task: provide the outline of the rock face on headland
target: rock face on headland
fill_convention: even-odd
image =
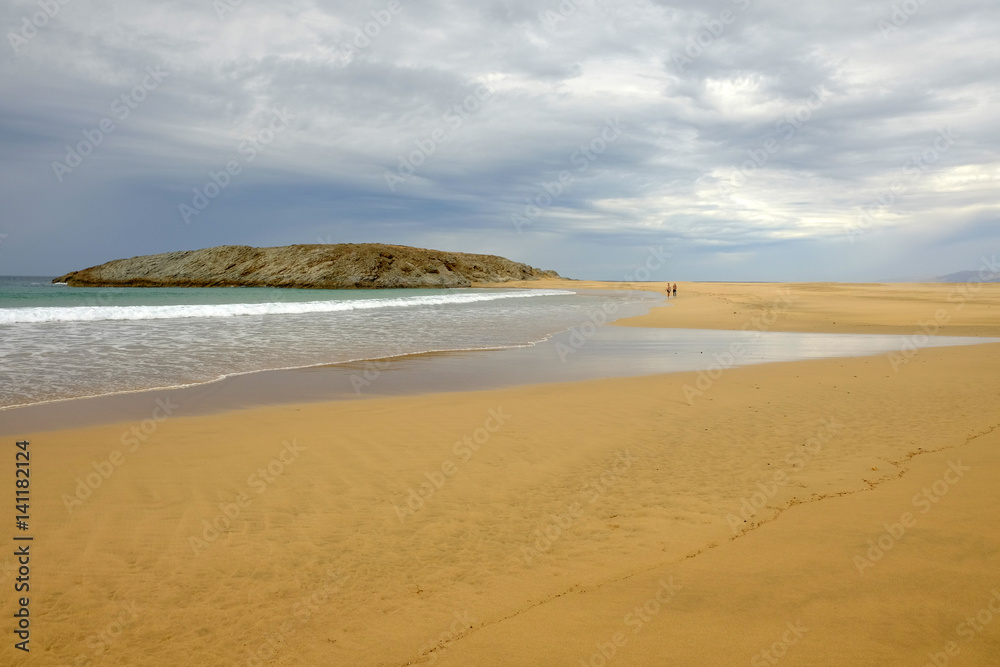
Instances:
[[[501,282],[559,277],[556,272],[541,270],[497,256],[440,251],[385,244],[318,244],[263,248],[244,246],[225,246],[121,259],[61,276],[53,281],[81,287],[221,287],[236,286],[341,289],[372,288],[468,287],[473,282]]]

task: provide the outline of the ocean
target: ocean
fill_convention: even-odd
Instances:
[[[436,351],[500,349],[532,345],[579,324],[595,312],[612,312],[614,318],[642,313],[663,300],[643,292],[576,293],[572,290],[479,289],[305,290],[269,288],[75,288],[54,284],[46,277],[0,277],[0,407],[21,406],[58,400],[200,384],[239,374],[324,365]]]

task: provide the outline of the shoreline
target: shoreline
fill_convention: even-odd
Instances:
[[[0,414],[5,418],[0,427],[0,435],[15,435],[40,428],[54,421],[66,429],[138,418],[159,402],[176,400],[185,403],[211,403],[207,408],[194,414],[213,414],[253,406],[280,405],[304,401],[344,400],[362,397],[352,380],[360,374],[364,384],[371,384],[369,378],[373,371],[377,378],[387,367],[406,366],[435,358],[468,358],[479,353],[511,351],[543,345],[569,329],[548,333],[538,341],[494,347],[432,350],[336,362],[324,362],[299,366],[230,373],[202,382],[55,399],[40,402],[0,407]],[[621,318],[648,307],[630,303]],[[278,395],[274,386],[297,395],[292,400]],[[595,296],[607,295],[608,291],[601,289],[585,290]],[[315,374],[325,372],[330,376],[319,380]],[[508,386],[515,383],[508,381],[495,386]]]
[[[510,348],[416,353],[387,358],[236,374],[215,381],[178,387],[73,398],[1,409],[0,436],[20,438],[26,433],[142,421],[163,405],[175,406],[170,411],[201,417],[269,407],[307,404],[351,402],[406,396],[415,396],[585,382],[610,377],[622,378],[695,373],[701,382],[720,371],[761,364],[790,364],[817,358],[833,359],[886,357],[886,350],[853,350],[797,359],[739,360],[723,365],[733,355],[725,350],[706,359],[707,367],[697,369],[663,356],[647,369],[637,367],[653,353],[648,343],[632,336],[611,336],[611,341],[590,338],[580,349],[571,348],[572,336],[562,332],[543,342]],[[1000,339],[947,338],[925,348],[1000,345]],[[557,365],[561,347],[574,355],[572,364]],[[625,356],[615,347],[628,347],[632,344],[643,348]],[[747,347],[737,339],[728,348]],[[718,329],[704,331],[706,335],[719,333]],[[689,390],[692,395],[699,395],[700,389]]]
[[[741,330],[799,333],[849,333],[883,335],[988,337],[1000,336],[1000,328],[983,323],[1000,315],[1000,284],[979,283],[974,291],[970,284],[780,283],[722,283],[684,283],[678,301],[672,297],[664,305],[652,305],[647,314],[621,316],[606,327]],[[443,355],[466,357],[471,353],[490,353],[547,344],[563,330],[527,345],[463,350],[439,350],[341,362],[242,372],[224,375],[207,382],[66,398],[0,408],[8,425],[0,427],[0,436],[32,430],[54,418],[67,428],[132,419],[149,410],[148,405],[158,400],[202,401],[233,390],[235,395],[216,407],[196,414],[212,414],[248,406],[280,405],[306,400],[305,392],[318,392],[314,401],[355,399],[361,395],[346,384],[348,377],[334,378],[320,386],[304,381],[310,371],[330,370],[344,376],[374,373],[381,376],[382,367]],[[926,319],[932,326],[904,325],[887,317],[885,322],[860,325],[817,317],[816,303],[843,289],[889,287],[889,295],[901,292],[911,298],[917,287],[937,298],[926,299],[927,312],[944,310],[944,321],[932,316]],[[547,279],[532,281],[472,284],[473,289],[571,289],[598,293],[641,291],[661,295],[665,282],[609,282]],[[298,382],[303,385],[296,399],[288,400],[272,395],[269,399],[254,383],[266,386],[275,382],[287,389]],[[974,294],[989,299],[985,311],[980,303],[965,311]],[[469,387],[473,389],[512,386],[520,383],[509,381]],[[61,415],[91,415],[95,410],[108,416],[63,420]],[[870,317],[875,309],[870,307],[864,314]],[[541,381],[533,378],[524,384],[534,384]],[[955,294],[962,299],[948,303]]]
[[[907,355],[929,347],[1000,345],[1000,338],[937,336],[921,341],[906,353],[909,338],[882,334],[788,333],[755,328],[749,331],[646,328],[630,326],[628,317],[601,325],[589,320],[530,344],[480,350],[448,350],[283,369],[236,373],[210,382],[76,398],[3,408],[0,436],[20,437],[24,433],[41,430],[65,429],[142,420],[165,405],[187,416],[205,416],[272,406],[368,400],[397,396],[410,396],[582,382],[611,377],[633,377],[692,372],[698,373],[698,387],[688,390],[692,397],[702,394],[702,384],[711,380],[718,372],[748,365],[784,363],[824,358],[886,357],[893,367],[907,361]]]
[[[32,636],[53,660],[70,665],[79,656],[112,664],[171,664],[196,652],[205,663],[518,665],[599,663],[603,648],[621,665],[748,663],[778,646],[787,665],[920,664],[958,640],[964,664],[991,664],[1000,645],[1000,618],[967,642],[954,629],[986,604],[1000,568],[1000,537],[988,521],[1000,506],[993,481],[1000,470],[1000,426],[997,415],[1000,344],[918,349],[895,369],[886,357],[842,357],[726,369],[691,402],[684,393],[700,376],[689,372],[330,402],[263,406],[203,416],[147,414],[147,421],[32,432],[35,531],[45,550],[34,563],[39,589]],[[976,320],[993,305],[993,291],[955,314],[952,325],[1000,334],[1000,316],[987,327]],[[716,297],[692,295],[687,308],[717,321]],[[859,573],[855,558],[888,539],[893,543]],[[971,469],[934,491],[955,458]],[[915,518],[899,537],[882,537],[908,510]],[[925,514],[910,501],[924,489],[936,499]],[[113,622],[121,627],[98,655],[93,648]],[[914,322],[929,316],[920,300],[907,306]],[[679,308],[660,308],[650,318],[676,317]],[[13,614],[9,598],[0,599],[0,612]],[[749,287],[743,298],[750,304],[760,294]]]

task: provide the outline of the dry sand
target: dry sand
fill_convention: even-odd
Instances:
[[[1000,283],[976,283],[955,284],[937,283],[924,284],[766,283],[683,283],[678,285],[677,309],[659,308],[646,316],[633,318],[619,323],[629,326],[740,330],[746,328],[777,331],[888,334],[908,334],[920,332],[926,322],[940,335],[973,336],[995,336],[1000,327]],[[662,294],[667,283],[569,281],[543,280],[489,285],[497,287],[628,290],[646,290]]]
[[[173,416],[157,422],[118,424],[26,435],[32,449],[31,659],[13,651],[13,634],[0,649],[1,664],[212,665],[830,665],[933,664],[996,665],[1000,660],[1000,486],[1000,344],[920,350],[921,325],[946,310],[940,333],[1000,336],[1000,286],[984,286],[962,302],[947,300],[963,286],[682,285],[674,305],[625,324],[737,329],[763,316],[772,330],[914,333],[915,353],[903,359],[886,356],[774,364],[725,370],[716,379],[680,374],[451,394],[263,408],[202,417]],[[16,565],[10,548],[0,559],[0,613],[12,620]],[[781,288],[797,297],[780,312],[767,312]],[[85,483],[97,468],[108,474],[93,491]],[[434,493],[418,501],[409,494],[424,482]]]

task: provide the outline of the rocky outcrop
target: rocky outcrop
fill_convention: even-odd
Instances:
[[[497,256],[448,252],[382,244],[324,244],[260,248],[245,246],[225,246],[121,259],[61,276],[53,281],[81,287],[217,287],[240,286],[337,289],[378,288],[468,287],[474,282],[501,282],[560,277],[553,271],[544,271]]]

